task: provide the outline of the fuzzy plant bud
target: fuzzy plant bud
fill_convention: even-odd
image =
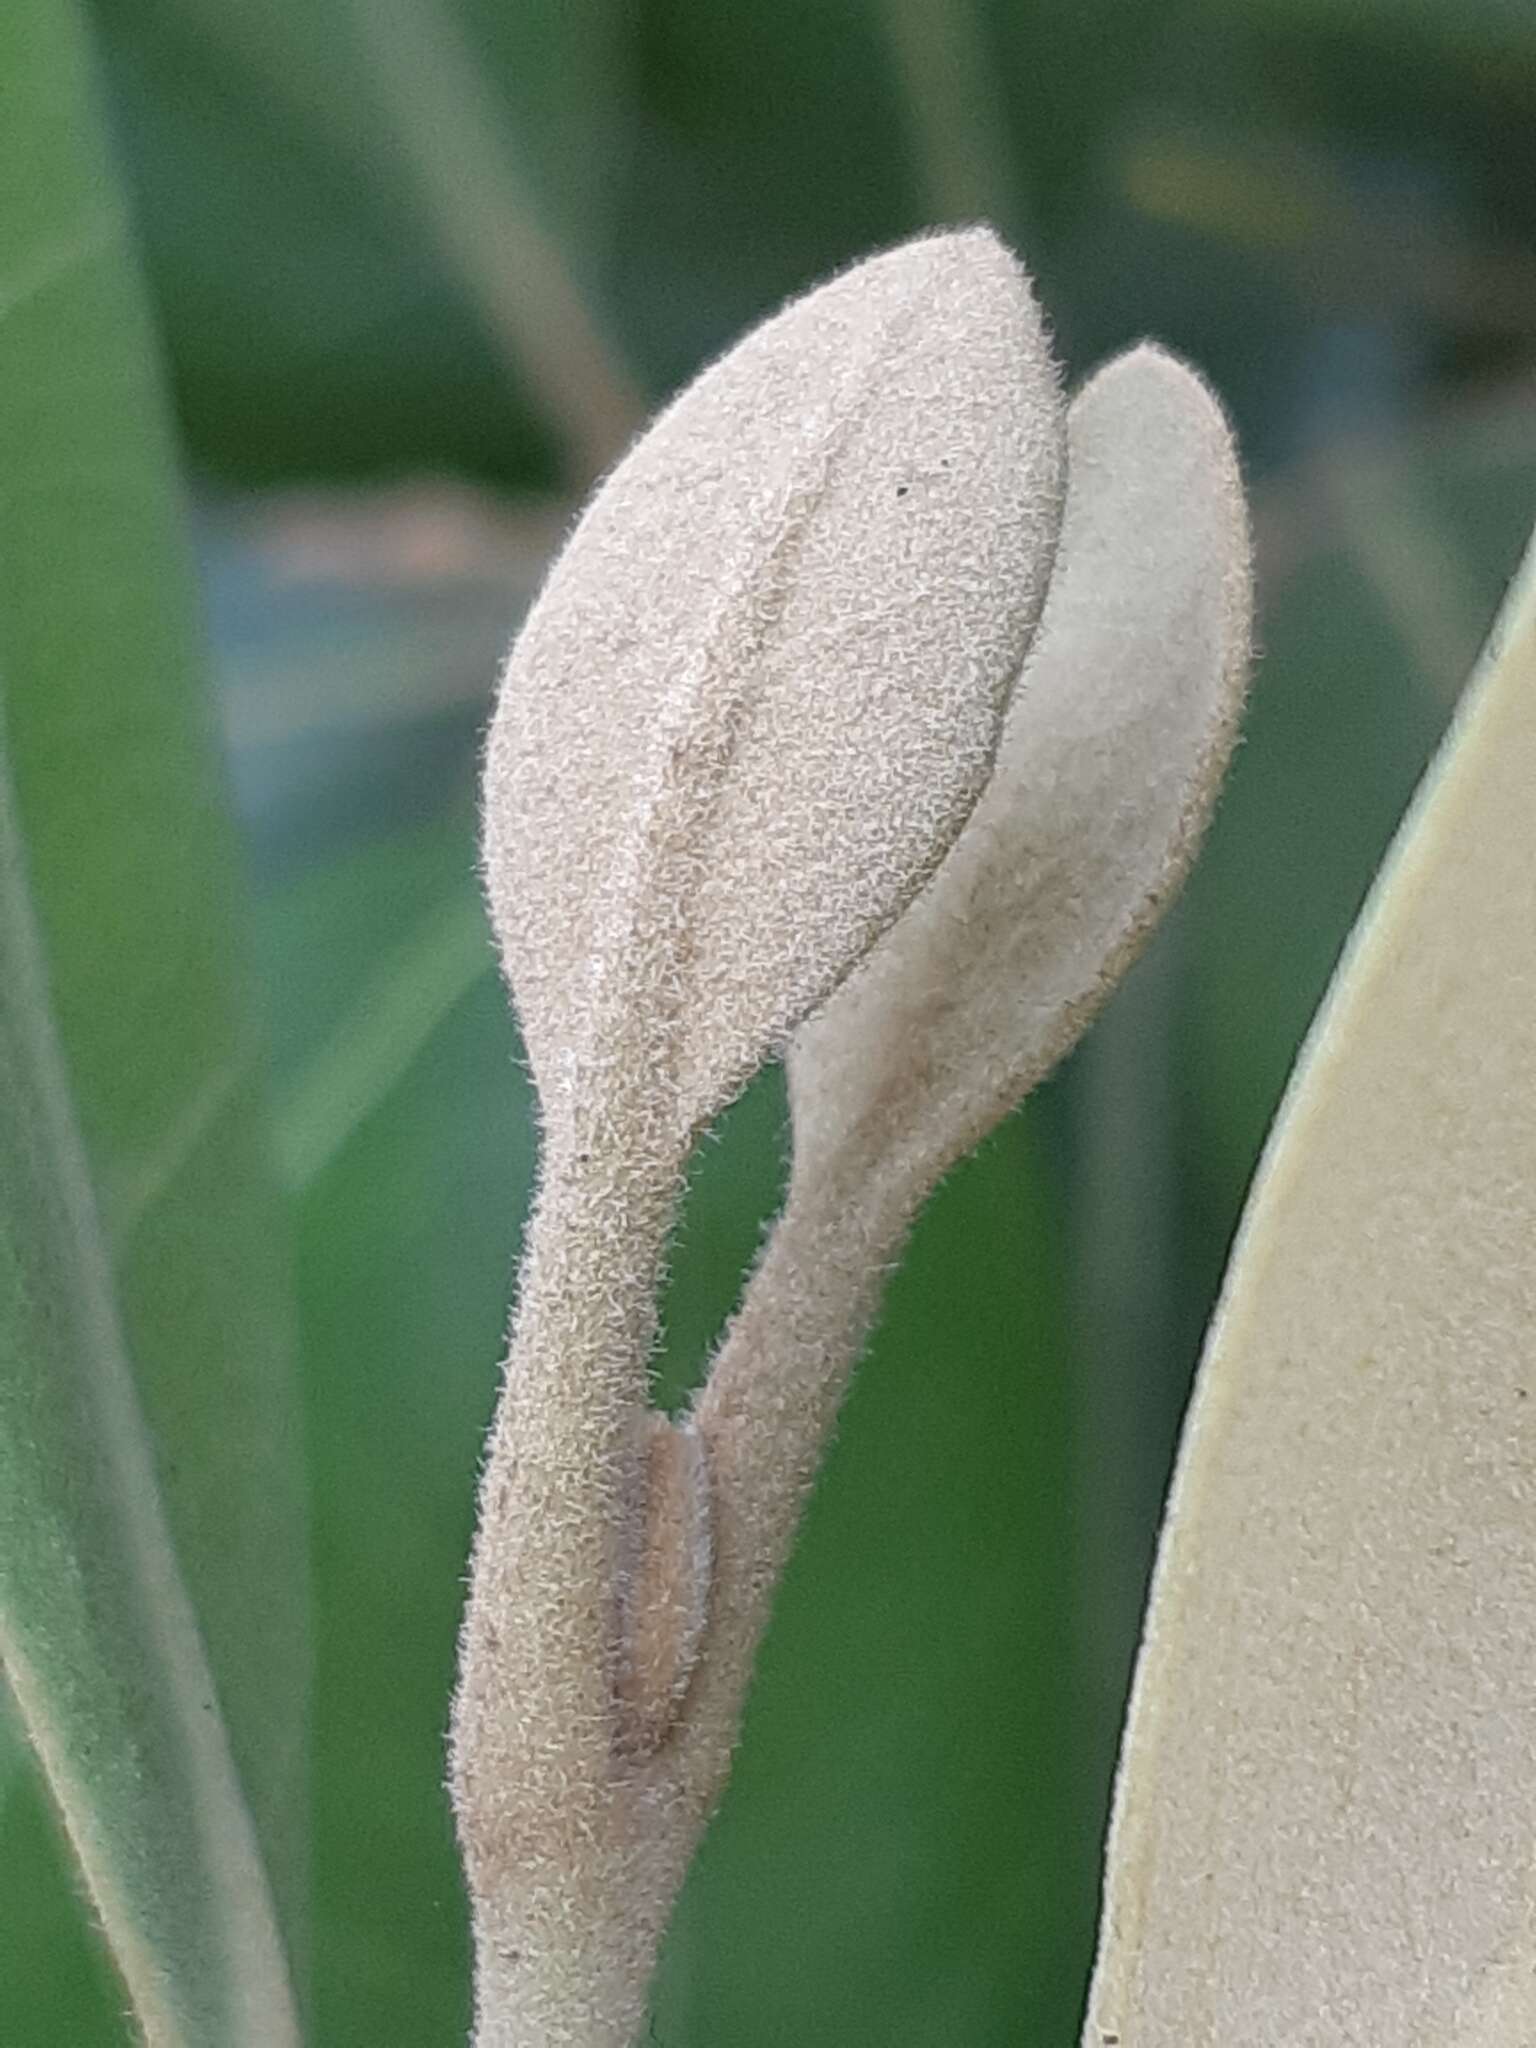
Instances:
[[[484,1483],[453,1728],[453,1789],[473,1908],[480,2048],[631,2048],[659,1936],[695,1844],[723,1786],[757,1642],[823,1442],[891,1260],[931,1186],[1065,1051],[1147,930],[1190,859],[1231,746],[1248,662],[1247,527],[1229,431],[1200,380],[1151,347],[1111,364],[1064,415],[1032,296],[1013,258],[981,232],[924,239],[854,269],[767,322],[681,396],[603,487],[556,567],[510,661],[491,737],[485,790],[490,899],[541,1100],[542,1176]],[[691,1413],[674,1425],[646,1406],[661,1261],[691,1143],[766,1057],[787,1049],[796,1144],[788,1200]]]
[[[643,1045],[642,1089],[664,1088],[686,1130],[719,1110],[903,907],[956,835],[990,772],[1002,715],[1044,598],[1060,520],[1062,410],[1036,304],[1017,262],[987,231],[914,241],[855,267],[756,328],[666,410],[595,496],[528,618],[504,677],[485,770],[485,861],[490,902],[548,1125],[590,1094],[608,1033],[633,1030]]]
[[[768,320],[681,394],[604,483],[556,564],[510,658],[488,742],[484,851],[491,908],[540,1098],[542,1166],[505,1379],[485,1466],[452,1732],[452,1786],[473,1911],[479,2048],[630,2048],[663,1923],[723,1773],[686,1769],[689,1687],[717,1611],[713,1558],[718,1502],[702,1437],[649,1413],[646,1403],[660,1265],[689,1151],[699,1131],[832,992],[938,868],[988,781],[1004,714],[1045,600],[1061,521],[1065,418],[1037,307],[1020,266],[987,231],[928,237],[860,265]]]

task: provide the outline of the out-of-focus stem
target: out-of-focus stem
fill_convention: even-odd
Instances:
[[[390,117],[392,136],[411,174],[418,205],[508,365],[533,390],[565,448],[570,484],[583,489],[609,468],[638,429],[646,411],[638,386],[599,327],[557,243],[541,223],[507,131],[507,126],[448,9],[353,0],[352,18],[358,46]]]

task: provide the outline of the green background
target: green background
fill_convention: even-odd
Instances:
[[[323,2048],[447,2048],[467,2027],[465,1923],[442,1781],[442,1740],[479,1437],[487,1419],[534,1153],[529,1092],[477,904],[474,765],[497,659],[614,421],[662,397],[747,321],[830,267],[935,220],[991,217],[1027,255],[1071,377],[1149,331],[1200,363],[1232,408],[1255,497],[1263,656],[1229,792],[1186,898],[1078,1055],[933,1200],[893,1286],[782,1593],[730,1794],[685,1892],[657,1983],[653,2037],[667,2048],[1070,2048],[1092,1950],[1099,1845],[1139,1604],[1180,1411],[1244,1188],[1293,1053],[1386,839],[1444,720],[1536,510],[1536,21],[1524,0],[1217,0],[1133,7],[1120,0],[517,0],[96,0],[89,22],[178,431],[244,874],[219,911],[269,1076],[252,1099],[288,1213],[247,1222],[256,1263],[286,1266],[299,1431],[286,1439],[291,1508],[239,1564],[253,1617],[283,1603],[307,1559],[309,1669],[281,1690],[308,1730],[308,1817],[290,1790],[277,1832],[310,1844],[291,1881],[313,2041]],[[15,1734],[0,1732],[0,2041],[8,2048],[113,2048],[128,2036],[46,1803]],[[765,1075],[701,1152],[668,1286],[665,1384],[696,1374],[778,1197],[785,1141],[782,1087]],[[213,1473],[241,1439],[201,1364],[250,1310],[189,1282],[186,1318],[141,1341],[139,1371],[203,1417]],[[27,795],[34,832],[67,837],[82,764],[120,744],[106,665],[76,753],[38,754]],[[571,342],[577,417],[529,357],[529,334]],[[230,1203],[239,1147],[219,1146],[191,1207]],[[136,1042],[179,1029],[187,994],[168,981]],[[242,1607],[209,1572],[204,1596],[238,1655]],[[81,1060],[115,1056],[88,1015],[73,1028]],[[169,845],[167,872],[206,872],[202,842]],[[99,967],[128,913],[102,909]],[[194,1228],[166,1254],[204,1273]]]

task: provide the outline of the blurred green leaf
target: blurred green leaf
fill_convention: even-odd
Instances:
[[[93,1629],[123,1685],[154,1639],[143,1587],[130,1594],[131,1530],[168,1521],[286,1928],[302,1948],[306,1916],[307,1565],[303,1471],[282,1222],[265,1156],[262,1050],[239,946],[241,889],[192,613],[192,589],[151,346],[112,174],[101,156],[74,9],[53,0],[20,0],[0,21],[7,113],[0,132],[0,684],[13,820],[6,879],[19,964],[32,941],[51,1012],[13,1016],[30,1050],[12,1078],[11,1109],[31,1133],[29,1155],[13,1131],[5,1179],[32,1188],[19,1247],[24,1266],[68,1288],[7,1367],[13,1375],[56,1348],[48,1406],[29,1410],[39,1444],[50,1430],[74,1492],[52,1498],[60,1542],[81,1545],[77,1634],[56,1644],[61,1660],[84,1656]],[[30,1933],[74,1916],[60,1877],[43,1882],[32,1858],[7,1854],[1,1876],[0,2012],[7,2045],[81,2040],[77,1995]],[[142,1738],[143,1797],[164,1799],[163,1835],[146,1824],[138,1850],[163,1886],[186,1885],[181,1936],[212,1968],[220,1905],[177,1832],[178,1741],[172,1720],[132,1734],[128,1691],[95,1730],[126,1771]],[[111,1343],[119,1322],[134,1388],[91,1373],[87,1345]],[[125,1418],[142,1409],[144,1436],[116,1446],[87,1421],[96,1400]],[[114,1470],[129,1506],[120,1530],[90,1494]],[[36,1827],[34,1789],[7,1805],[8,1842]],[[18,963],[4,992],[18,1006],[28,986]],[[45,1541],[39,1506],[26,1541]]]

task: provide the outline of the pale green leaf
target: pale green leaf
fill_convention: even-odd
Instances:
[[[0,1200],[6,1256],[3,1601],[6,1662],[120,1960],[145,1952],[132,1994],[175,2013],[179,2039],[280,2041],[291,2022],[261,1861],[293,1937],[305,1919],[306,1523],[281,1231],[265,1160],[260,1046],[234,942],[241,900],[196,639],[163,412],[115,184],[103,155],[75,10],[54,0],[21,0],[0,18],[0,191],[0,756],[5,809],[3,1026],[7,1049]]]
[[[1240,2039],[1258,2048],[1413,2041],[1429,2048],[1488,2048],[1532,2037],[1536,1891],[1532,1876],[1536,1529],[1532,1516],[1536,1330],[1536,553],[1493,635],[1487,660],[1391,854],[1304,1052],[1251,1200],[1205,1358],[1164,1539],[1117,1794],[1099,1971],[1085,2040],[1093,2048],[1193,2048]]]

